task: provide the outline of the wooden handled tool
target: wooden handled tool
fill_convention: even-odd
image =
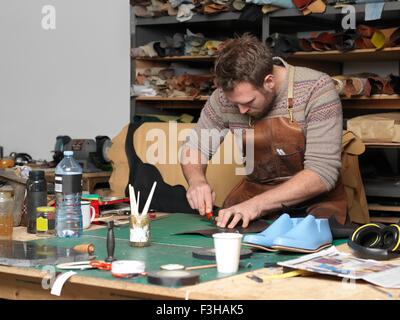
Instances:
[[[94,251],[95,253],[95,248],[93,244],[81,244],[73,247],[74,250],[81,253],[86,253],[90,255],[93,255]]]

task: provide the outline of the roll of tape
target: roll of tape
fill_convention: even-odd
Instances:
[[[199,274],[193,273],[189,271],[180,270],[174,271],[169,271],[164,270],[152,273],[149,273],[147,278],[149,283],[161,285],[166,286],[178,286],[193,285],[199,283],[200,279]]]
[[[215,260],[216,258],[215,249],[213,248],[204,248],[200,249],[197,249],[193,250],[192,255],[194,258],[206,260]],[[240,259],[246,259],[250,258],[253,252],[251,250],[247,249],[241,249],[240,254]]]
[[[145,270],[145,262],[136,260],[118,260],[120,261],[116,261],[112,262],[111,270],[112,274],[124,275],[133,274],[139,274],[144,272]]]

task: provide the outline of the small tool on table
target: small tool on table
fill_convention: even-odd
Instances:
[[[166,264],[159,267],[163,270],[171,271],[184,270],[188,271],[193,270],[198,270],[212,268],[216,268],[217,266],[217,264],[212,264],[196,266],[186,267],[184,265],[178,264]]]
[[[215,220],[215,218],[212,211],[211,212],[207,212],[206,215],[207,220],[214,222]]]
[[[115,243],[114,228],[114,221],[109,221],[107,225],[108,230],[107,235],[107,253],[108,255],[106,259],[104,260],[109,263],[110,263],[116,260],[116,258],[114,258]]]
[[[104,262],[104,261],[91,260],[89,261],[82,261],[78,262],[66,263],[58,264],[57,267],[58,269],[73,270],[81,270],[94,269],[98,269],[108,271],[112,270],[111,269],[111,263]]]
[[[95,251],[95,248],[93,244],[81,244],[73,247],[74,250],[81,253],[86,253],[90,255],[93,255]]]

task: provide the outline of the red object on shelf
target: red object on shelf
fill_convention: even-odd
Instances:
[[[129,198],[125,198],[109,197],[102,197],[101,199],[100,197],[98,201],[99,205],[99,206],[106,205],[116,204],[117,203],[130,202],[130,200]]]
[[[115,204],[120,203],[129,202],[130,200],[129,198],[123,197],[125,198],[111,197],[99,197],[98,199],[86,198],[85,199],[83,195],[83,199],[87,201],[90,201],[91,205],[94,207],[95,211],[95,218],[99,218],[100,216],[100,207],[102,206]],[[95,223],[97,222],[92,222]]]

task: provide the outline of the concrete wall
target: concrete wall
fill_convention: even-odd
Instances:
[[[0,0],[0,146],[3,146],[5,155],[13,151],[30,153],[35,159],[51,159],[57,135],[68,135],[72,138],[94,138],[98,135],[107,135],[112,138],[129,120],[130,90],[130,59],[129,55],[130,41],[130,9],[128,0]],[[55,7],[55,29],[45,30],[48,26],[52,27],[51,11],[41,12],[46,4]]]

